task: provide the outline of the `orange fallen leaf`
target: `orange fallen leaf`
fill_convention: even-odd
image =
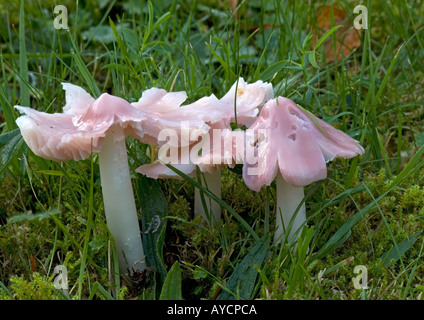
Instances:
[[[323,6],[317,8],[317,20],[318,28],[314,31],[311,44],[312,49],[321,36],[327,31],[332,28],[332,26],[342,25],[344,26],[335,31],[336,43],[334,48],[333,41],[327,39],[323,46],[324,46],[325,61],[328,63],[341,59],[341,51],[344,57],[348,56],[354,49],[360,47],[361,43],[360,38],[361,30],[356,30],[353,25],[352,21],[349,20],[345,12],[341,9],[337,7]],[[334,25],[332,23],[332,12],[333,10]]]

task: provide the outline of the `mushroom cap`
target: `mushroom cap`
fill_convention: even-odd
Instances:
[[[145,113],[147,120],[143,124],[143,132],[136,133],[146,143],[157,146],[161,146],[166,143],[175,147],[184,147],[193,142],[181,137],[181,130],[188,130],[190,133],[193,129],[203,134],[207,133],[209,128],[208,124],[220,121],[224,116],[224,111],[221,102],[213,95],[208,97],[204,97],[191,104],[180,106],[186,100],[187,96],[185,92],[167,92],[166,90],[157,88],[152,88],[143,92],[139,101],[130,104],[135,108]],[[179,139],[175,143],[171,140],[167,141],[161,141],[157,139],[160,132],[165,129],[173,131],[177,133]]]
[[[194,163],[199,166],[201,171],[212,173],[217,169],[221,169],[225,165],[232,167],[237,163],[242,163],[244,155],[244,132],[240,130],[231,130],[229,125],[225,123],[219,123],[210,126],[210,143],[206,148],[202,149],[202,155],[195,159]],[[237,123],[241,124],[248,125],[254,122],[260,109],[269,99],[273,98],[273,89],[272,84],[264,82],[260,80],[250,84],[245,82],[243,78],[239,78],[225,95],[219,100],[225,104],[228,114],[229,123],[235,121],[234,110],[234,100],[236,103]],[[218,136],[214,136],[214,130],[219,130]]]
[[[240,130],[234,131],[226,128],[220,129],[218,124],[214,124],[207,134],[201,137],[193,144],[184,148],[169,146],[166,154],[166,158],[161,156],[159,151],[159,159],[151,163],[143,165],[137,168],[136,172],[146,175],[148,177],[156,179],[177,178],[181,177],[164,164],[170,164],[190,177],[194,177],[196,172],[196,165],[198,165],[201,172],[205,172],[212,173],[227,165],[234,168],[235,163],[241,163],[242,156],[237,151],[236,147],[240,147],[240,142],[244,144],[244,132]],[[201,148],[201,155],[197,154]],[[169,156],[171,154],[176,156]]]
[[[214,94],[209,96],[203,97],[187,105],[181,105],[187,98],[186,92],[168,92],[163,89],[154,88],[144,91],[139,101],[131,104],[136,108],[153,116],[153,120],[155,120],[154,116],[160,117],[161,121],[167,121],[167,128],[174,128],[180,125],[181,122],[190,121],[193,127],[199,127],[200,123],[192,122],[197,119],[206,123],[210,126],[225,128],[229,128],[231,122],[235,122],[234,109],[234,101],[236,100],[237,121],[241,124],[250,124],[256,119],[259,109],[265,102],[273,97],[273,89],[272,84],[263,82],[259,80],[251,84],[246,83],[243,78],[239,78],[232,86],[228,92],[219,100]],[[145,131],[153,131],[154,127],[158,127],[156,123],[152,123],[152,130]]]
[[[243,130],[233,130],[225,128],[223,129],[218,129],[216,135],[212,132],[210,140],[211,144],[202,149],[202,154],[193,160],[194,164],[198,165],[201,171],[204,172],[212,173],[216,170],[221,168],[226,165],[232,168],[238,163],[243,163],[244,150],[245,146],[245,135]]]
[[[240,77],[232,86],[228,92],[220,99],[227,107],[229,114],[230,122],[235,122],[234,107],[237,115],[237,123],[248,126],[255,120],[263,104],[274,97],[272,84],[259,80],[250,84],[244,81],[244,79]],[[234,100],[236,100],[236,106],[234,106]]]
[[[95,100],[83,89],[75,85],[64,83],[63,88],[65,92],[66,104],[63,109],[63,113],[57,113],[51,114],[37,111],[28,107],[15,106],[23,115],[16,120],[25,141],[34,153],[44,158],[56,161],[79,160],[87,158],[90,154],[100,152],[102,142],[108,131],[113,126],[123,127],[125,135],[136,138],[145,143],[160,144],[165,143],[158,140],[160,132],[164,129],[173,129],[177,136],[181,135],[181,123],[177,121],[179,117],[187,120],[186,126],[205,132],[210,128],[202,119],[191,118],[179,113],[179,107],[186,97],[184,93],[168,93],[164,90],[155,88],[151,89],[143,95],[139,102],[141,106],[149,106],[143,111],[121,98],[105,93]],[[167,110],[173,110],[173,118],[168,116]]]
[[[273,97],[273,89],[272,84],[258,81],[252,84],[246,83],[243,78],[239,78],[238,82],[234,83],[228,92],[220,99],[213,95],[199,99],[191,104],[183,106],[180,109],[187,114],[187,117],[195,117],[204,120],[209,126],[209,132],[203,135],[207,142],[202,145],[202,153],[199,157],[191,158],[189,163],[182,163],[181,157],[169,163],[189,176],[195,176],[196,164],[201,171],[211,173],[222,168],[224,165],[233,166],[237,163],[240,163],[241,155],[237,154],[236,143],[240,144],[240,132],[235,133],[230,128],[230,123],[235,120],[234,111],[234,101],[236,101],[237,122],[241,124],[247,124],[252,123],[257,116],[260,107],[268,100]],[[136,169],[136,171],[152,178],[180,178],[177,174],[166,166],[162,161],[159,160],[149,164],[144,165]],[[169,144],[173,152],[183,152],[179,146]],[[200,142],[197,140],[191,142],[189,151],[191,155],[191,149]],[[174,110],[168,109],[169,114],[171,119],[175,119]],[[144,110],[149,107],[138,104],[137,108]],[[220,131],[219,135],[214,136],[213,130]],[[180,145],[185,146],[182,142]],[[218,139],[220,143],[215,140]]]
[[[150,178],[157,179],[166,179],[171,178],[181,180],[181,176],[174,171],[169,168],[159,160],[157,160],[152,163],[143,165],[137,168],[136,172],[140,173]],[[195,172],[196,166],[191,162],[187,164],[180,164],[178,163],[174,164],[170,163],[172,166],[181,171],[185,174],[193,178],[195,176]]]
[[[27,144],[34,153],[41,157],[54,161],[81,160],[87,158],[90,154],[99,152],[104,137],[112,126],[119,125],[132,134],[140,130],[141,122],[147,120],[143,113],[135,109],[125,100],[105,93],[95,100],[83,89],[77,86],[69,84],[63,84],[66,94],[66,104],[62,113],[56,113],[52,114],[38,111],[28,107],[14,106],[23,114],[16,121]]]
[[[266,103],[257,119],[246,131],[246,136],[254,139],[247,138],[246,147],[254,150],[244,157],[243,176],[246,186],[255,191],[259,191],[263,185],[270,185],[279,169],[285,181],[294,186],[302,187],[319,180],[325,179],[327,175],[327,162],[339,157],[350,158],[363,153],[363,149],[358,142],[343,132],[301,109],[296,103],[287,98],[279,97]]]
[[[65,98],[66,104],[63,108],[63,114],[79,115],[84,113],[95,100],[90,94],[80,87],[69,83],[62,83],[62,86],[65,92]]]

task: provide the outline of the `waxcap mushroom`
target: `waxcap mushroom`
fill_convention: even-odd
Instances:
[[[297,104],[287,98],[280,97],[267,101],[256,121],[247,129],[246,133],[264,132],[265,136],[251,143],[255,144],[258,151],[256,162],[245,159],[243,174],[246,185],[253,190],[258,192],[263,185],[270,185],[279,171],[287,182],[296,187],[303,187],[315,181],[325,179],[327,175],[326,163],[336,158],[351,158],[363,153],[363,149],[358,142],[346,134],[300,108]],[[255,172],[249,175],[249,171]],[[253,168],[257,170],[248,170]]]
[[[140,124],[147,119],[142,112],[132,107],[126,100],[104,93],[98,99],[94,99],[84,90],[77,86],[69,84],[62,84],[65,91],[66,104],[62,113],[51,114],[37,111],[28,107],[15,106],[20,112],[26,114],[19,117],[16,122],[26,143],[35,154],[44,158],[56,161],[77,160],[86,159],[91,153],[98,153],[104,206],[108,228],[114,239],[121,272],[131,274],[136,270],[141,271],[146,267],[144,253],[129,171],[125,140],[128,129],[141,130]]]
[[[95,100],[83,89],[77,86],[69,84],[62,84],[65,91],[66,104],[63,109],[63,113],[57,113],[51,114],[37,111],[28,107],[15,106],[23,115],[16,120],[25,141],[34,153],[44,158],[56,161],[77,160],[85,159],[93,153],[98,153],[104,207],[108,228],[115,242],[121,272],[132,274],[135,270],[141,271],[145,269],[146,265],[129,170],[125,139],[127,135],[146,143],[153,140],[157,144],[158,133],[169,126],[179,126],[179,122],[165,117],[161,119],[161,111],[164,113],[171,109],[175,109],[174,116],[178,116],[179,107],[186,98],[185,93],[169,93],[155,88],[146,93],[140,100],[140,104],[151,104],[149,110],[143,111],[137,108],[124,99],[105,93]],[[204,121],[190,118],[198,130],[208,131],[209,127]]]
[[[364,150],[356,140],[304,110],[291,100],[283,97],[278,97],[267,102],[262,109],[257,119],[246,131],[246,143],[253,147],[253,152],[245,155],[243,169],[243,178],[247,187],[255,191],[259,191],[263,185],[270,185],[276,178],[276,215],[276,230],[274,234],[275,243],[279,243],[285,235],[288,240],[295,239],[300,236],[302,228],[306,225],[306,214],[305,203],[301,204],[304,197],[303,187],[315,181],[327,178],[327,170],[326,163],[336,158],[350,158],[363,154]]]

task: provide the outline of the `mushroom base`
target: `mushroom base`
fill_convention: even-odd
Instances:
[[[304,197],[304,187],[294,187],[285,181],[280,172],[278,172],[276,179],[277,207],[276,205],[276,230],[274,236],[275,243],[280,243],[288,231],[288,241],[292,240],[294,236],[298,238],[302,232],[301,228],[306,225],[306,213],[305,204],[303,203],[297,211],[297,209]]]
[[[139,225],[129,170],[126,149],[125,136],[122,128],[118,127],[114,127],[109,130],[103,142],[99,157],[100,172],[104,205],[107,224],[109,230],[114,239],[119,263],[120,271],[124,273],[131,274],[135,271],[140,271],[144,270],[146,266]]]

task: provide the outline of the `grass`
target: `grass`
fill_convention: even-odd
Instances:
[[[332,1],[239,1],[233,13],[225,1],[98,1],[62,1],[69,11],[69,30],[54,30],[53,24],[54,1],[14,1],[0,5],[0,73],[0,299],[230,299],[360,299],[381,300],[423,299],[424,159],[424,66],[424,3],[420,1],[367,1],[369,28],[360,33],[360,46],[339,59],[330,62],[324,48],[335,48],[339,30],[336,25],[326,34],[318,29],[317,7],[336,3]],[[305,188],[308,226],[296,244],[283,241],[279,247],[271,243],[275,216],[274,207],[275,185],[265,187],[258,193],[249,190],[243,183],[239,167],[223,170],[222,221],[217,228],[204,225],[193,214],[193,189],[200,186],[195,180],[152,180],[135,173],[135,167],[151,161],[146,151],[150,148],[131,138],[127,142],[133,183],[143,232],[157,215],[163,222],[156,235],[142,234],[153,267],[131,279],[118,274],[113,242],[106,228],[96,154],[84,161],[57,163],[37,157],[24,143],[15,122],[18,115],[13,106],[17,104],[48,112],[61,112],[64,102],[61,81],[79,85],[95,96],[107,92],[136,102],[143,91],[154,86],[175,91],[186,90],[189,103],[213,92],[220,98],[240,76],[249,82],[261,80],[273,83],[275,93],[294,100],[305,109],[359,140],[365,149],[365,155],[349,160],[338,159],[328,163],[328,178]],[[66,293],[54,287],[56,265],[66,266],[69,286]],[[365,266],[368,272],[368,289],[354,288],[355,266]],[[338,1],[353,24],[355,1]],[[322,40],[312,44],[315,35]]]

